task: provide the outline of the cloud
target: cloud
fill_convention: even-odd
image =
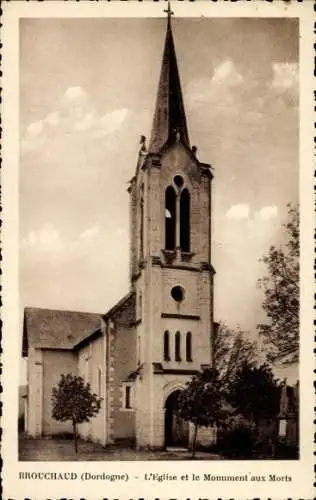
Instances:
[[[20,246],[24,249],[35,249],[41,252],[57,252],[63,249],[63,245],[59,233],[52,225],[48,224],[36,231],[31,231],[22,241]]]
[[[274,205],[270,205],[272,206],[267,206],[262,208],[259,212],[260,216],[263,220],[269,220],[273,218],[276,218],[278,214],[278,210],[276,206]]]
[[[250,205],[245,203],[246,204],[239,204],[231,206],[229,210],[225,213],[227,218],[233,220],[247,220],[247,228],[245,227],[246,232],[247,230],[247,237],[252,237],[263,231],[266,233],[267,231],[267,226],[261,222],[264,221],[269,221],[276,218],[278,215],[278,210],[277,206],[273,205],[265,206],[259,210],[251,213],[251,209]]]
[[[37,148],[43,142],[44,120],[40,120],[32,123],[28,126],[24,136],[21,141],[21,151],[24,152],[33,150]]]
[[[187,99],[190,107],[202,107],[205,114],[209,108],[210,114],[221,129],[222,133],[226,131],[230,132],[234,127],[233,122],[238,120],[240,133],[243,127],[255,127],[258,132],[267,131],[267,124],[275,117],[286,121],[285,114],[297,111],[298,99],[298,63],[279,62],[272,64],[272,77],[268,79],[266,75],[252,68],[240,72],[239,68],[232,59],[223,59],[214,70],[212,78],[200,78],[191,80],[187,88]],[[250,131],[255,136],[255,128]],[[288,123],[292,123],[290,115]],[[204,122],[203,127],[207,126]]]
[[[104,244],[104,236],[100,230],[99,226],[96,224],[84,230],[73,238],[75,239],[62,239],[58,230],[51,224],[47,224],[39,229],[30,231],[26,237],[21,242],[21,248],[33,252],[31,253],[38,252],[42,253],[53,252],[76,255],[79,253],[84,253],[93,245]]]
[[[226,216],[230,219],[240,220],[243,219],[248,219],[250,212],[250,208],[249,204],[237,204],[239,205],[234,205],[227,211]]]
[[[116,110],[107,114],[103,116],[100,120],[99,126],[94,133],[95,137],[101,137],[112,133],[119,129],[123,123],[126,119],[129,111],[125,108]]]
[[[266,99],[267,90],[265,85],[260,84],[260,75],[248,69],[243,75],[231,59],[225,59],[215,69],[212,78],[199,78],[191,81],[187,88],[187,99],[189,107],[200,108],[203,106],[203,116],[210,115],[214,123],[217,123],[218,130],[221,130],[221,137],[225,134],[231,134],[236,127],[237,122],[240,135],[244,135],[242,132],[243,127],[260,127],[263,115],[265,112],[265,107],[258,98]],[[198,127],[209,127],[211,135],[214,135],[214,124],[208,123],[204,120],[203,124],[199,122]],[[200,114],[202,117],[202,109],[200,109]]]
[[[44,122],[50,124],[48,125],[54,126],[58,124],[59,120],[59,113],[58,111],[54,111],[56,112],[49,113],[46,117],[44,121]]]
[[[204,103],[221,106],[224,101],[224,107],[227,100],[231,101],[231,98],[236,91],[236,87],[244,81],[243,77],[237,70],[232,60],[224,60],[214,69],[213,78],[201,78],[193,80],[189,83],[188,90],[188,98],[191,104],[195,104]],[[233,105],[233,99],[231,103]]]
[[[80,98],[86,98],[87,96],[86,92],[79,86],[74,86],[76,87],[70,87],[65,91],[64,98],[70,100],[72,100]]]
[[[93,112],[89,112],[84,115],[83,119],[82,119],[78,121],[73,125],[73,129],[76,130],[86,130],[90,128],[95,124],[96,118],[94,113]]]
[[[35,122],[30,124],[27,129],[27,134],[32,137],[38,136],[42,131],[43,129],[44,124],[42,120]]]
[[[273,76],[271,80],[267,85],[267,93],[269,97],[267,98],[268,104],[268,113],[272,107],[275,113],[283,113],[288,110],[293,109],[297,111],[299,95],[299,68],[298,63],[280,62],[273,64]]]
[[[243,82],[244,80],[243,76],[237,71],[235,66],[232,60],[226,60],[214,69],[214,74],[212,80],[213,83],[225,84],[230,86],[234,86],[239,84]]]
[[[81,233],[80,232],[79,238],[83,240],[90,240],[96,237],[97,236],[99,236],[100,232],[99,227],[96,225],[93,226],[85,230]]]
[[[290,89],[298,85],[298,64],[296,63],[283,62],[273,63],[273,78],[270,85],[273,89],[282,90]]]
[[[111,260],[113,257],[113,252],[116,256],[126,250],[128,243],[128,230],[124,227],[116,227],[115,225],[101,228],[97,221],[95,224],[85,229],[80,232],[69,234],[64,227],[62,232],[51,224],[46,224],[38,229],[30,231],[27,235],[21,242],[21,255],[25,262],[31,260],[31,262],[47,262],[47,259],[59,265],[66,265],[70,262],[78,262],[78,260],[83,259],[88,263],[91,256],[92,251],[96,258]],[[108,238],[109,233],[113,235],[110,242]],[[61,238],[61,234],[68,235]]]
[[[83,132],[89,131],[90,137],[95,138],[108,136],[119,130],[128,117],[128,109],[124,108],[111,111],[102,116],[97,113],[93,105],[86,92],[80,86],[67,88],[65,92],[56,105],[56,109],[41,120],[30,124],[27,129],[21,142],[21,153],[36,149],[40,147],[51,139],[51,135],[54,128],[54,139],[59,136],[63,139],[71,135],[75,136]]]

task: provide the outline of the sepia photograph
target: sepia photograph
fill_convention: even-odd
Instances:
[[[300,306],[299,86],[299,19],[295,17],[177,17],[176,2],[162,2],[160,17],[27,17],[19,20],[19,269],[20,361],[18,431],[18,461],[71,461],[300,460],[299,410],[300,406],[299,354]]]

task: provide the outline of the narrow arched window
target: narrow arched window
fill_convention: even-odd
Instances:
[[[190,195],[188,190],[185,187],[181,193],[180,200],[180,247],[183,252],[190,252]]]
[[[142,294],[140,291],[139,295],[138,308],[138,319],[142,319]]]
[[[130,385],[126,385],[125,388],[125,409],[130,409],[132,408],[131,399],[131,391],[132,389]]]
[[[97,392],[100,397],[102,393],[102,373],[101,368],[98,368],[98,373],[97,371],[98,376],[97,385],[98,385]]]
[[[181,340],[180,333],[178,330],[175,335],[175,360],[177,361],[181,361]]]
[[[191,332],[188,332],[186,335],[186,361],[191,362],[192,360],[192,336]]]
[[[166,361],[170,361],[170,346],[169,342],[170,342],[169,336],[169,332],[167,331],[165,331],[164,334],[164,360]]]
[[[174,250],[176,245],[176,194],[174,189],[171,185],[166,189],[165,196],[165,250]]]

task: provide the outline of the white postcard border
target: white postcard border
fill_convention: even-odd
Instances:
[[[20,327],[18,313],[18,139],[19,122],[18,113],[18,39],[19,17],[162,17],[163,2],[137,1],[64,2],[47,0],[41,3],[18,1],[3,4],[3,103],[2,107],[3,127],[3,172],[2,176],[3,194],[3,304],[2,312],[3,326],[3,416],[2,420],[3,436],[2,456],[4,461],[2,476],[5,498],[20,499],[25,497],[38,500],[46,498],[100,499],[173,498],[177,499],[196,498],[214,499],[221,498],[271,498],[275,499],[296,498],[311,498],[313,491],[313,330],[313,289],[313,214],[313,108],[313,2],[266,2],[258,0],[234,3],[223,1],[174,2],[174,9],[177,17],[196,17],[201,15],[213,17],[300,17],[300,184],[302,248],[301,271],[302,280],[301,303],[301,362],[300,366],[301,416],[301,457],[299,461],[264,461],[128,462],[46,462],[18,462],[16,415],[20,341]],[[215,483],[184,481],[145,482],[140,479],[145,472],[158,472],[180,476],[186,473],[239,474],[248,472],[259,476],[263,474],[286,474],[292,476],[292,482],[268,483]],[[17,475],[22,471],[74,471],[79,475],[84,471],[114,473],[128,473],[130,480],[124,483],[97,481],[92,482],[68,481],[20,480]]]

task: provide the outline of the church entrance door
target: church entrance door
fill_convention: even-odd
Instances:
[[[178,417],[175,413],[175,409],[178,396],[180,392],[178,389],[169,395],[165,403],[165,445],[173,447],[183,447],[187,448],[189,440],[189,426],[188,422]]]

